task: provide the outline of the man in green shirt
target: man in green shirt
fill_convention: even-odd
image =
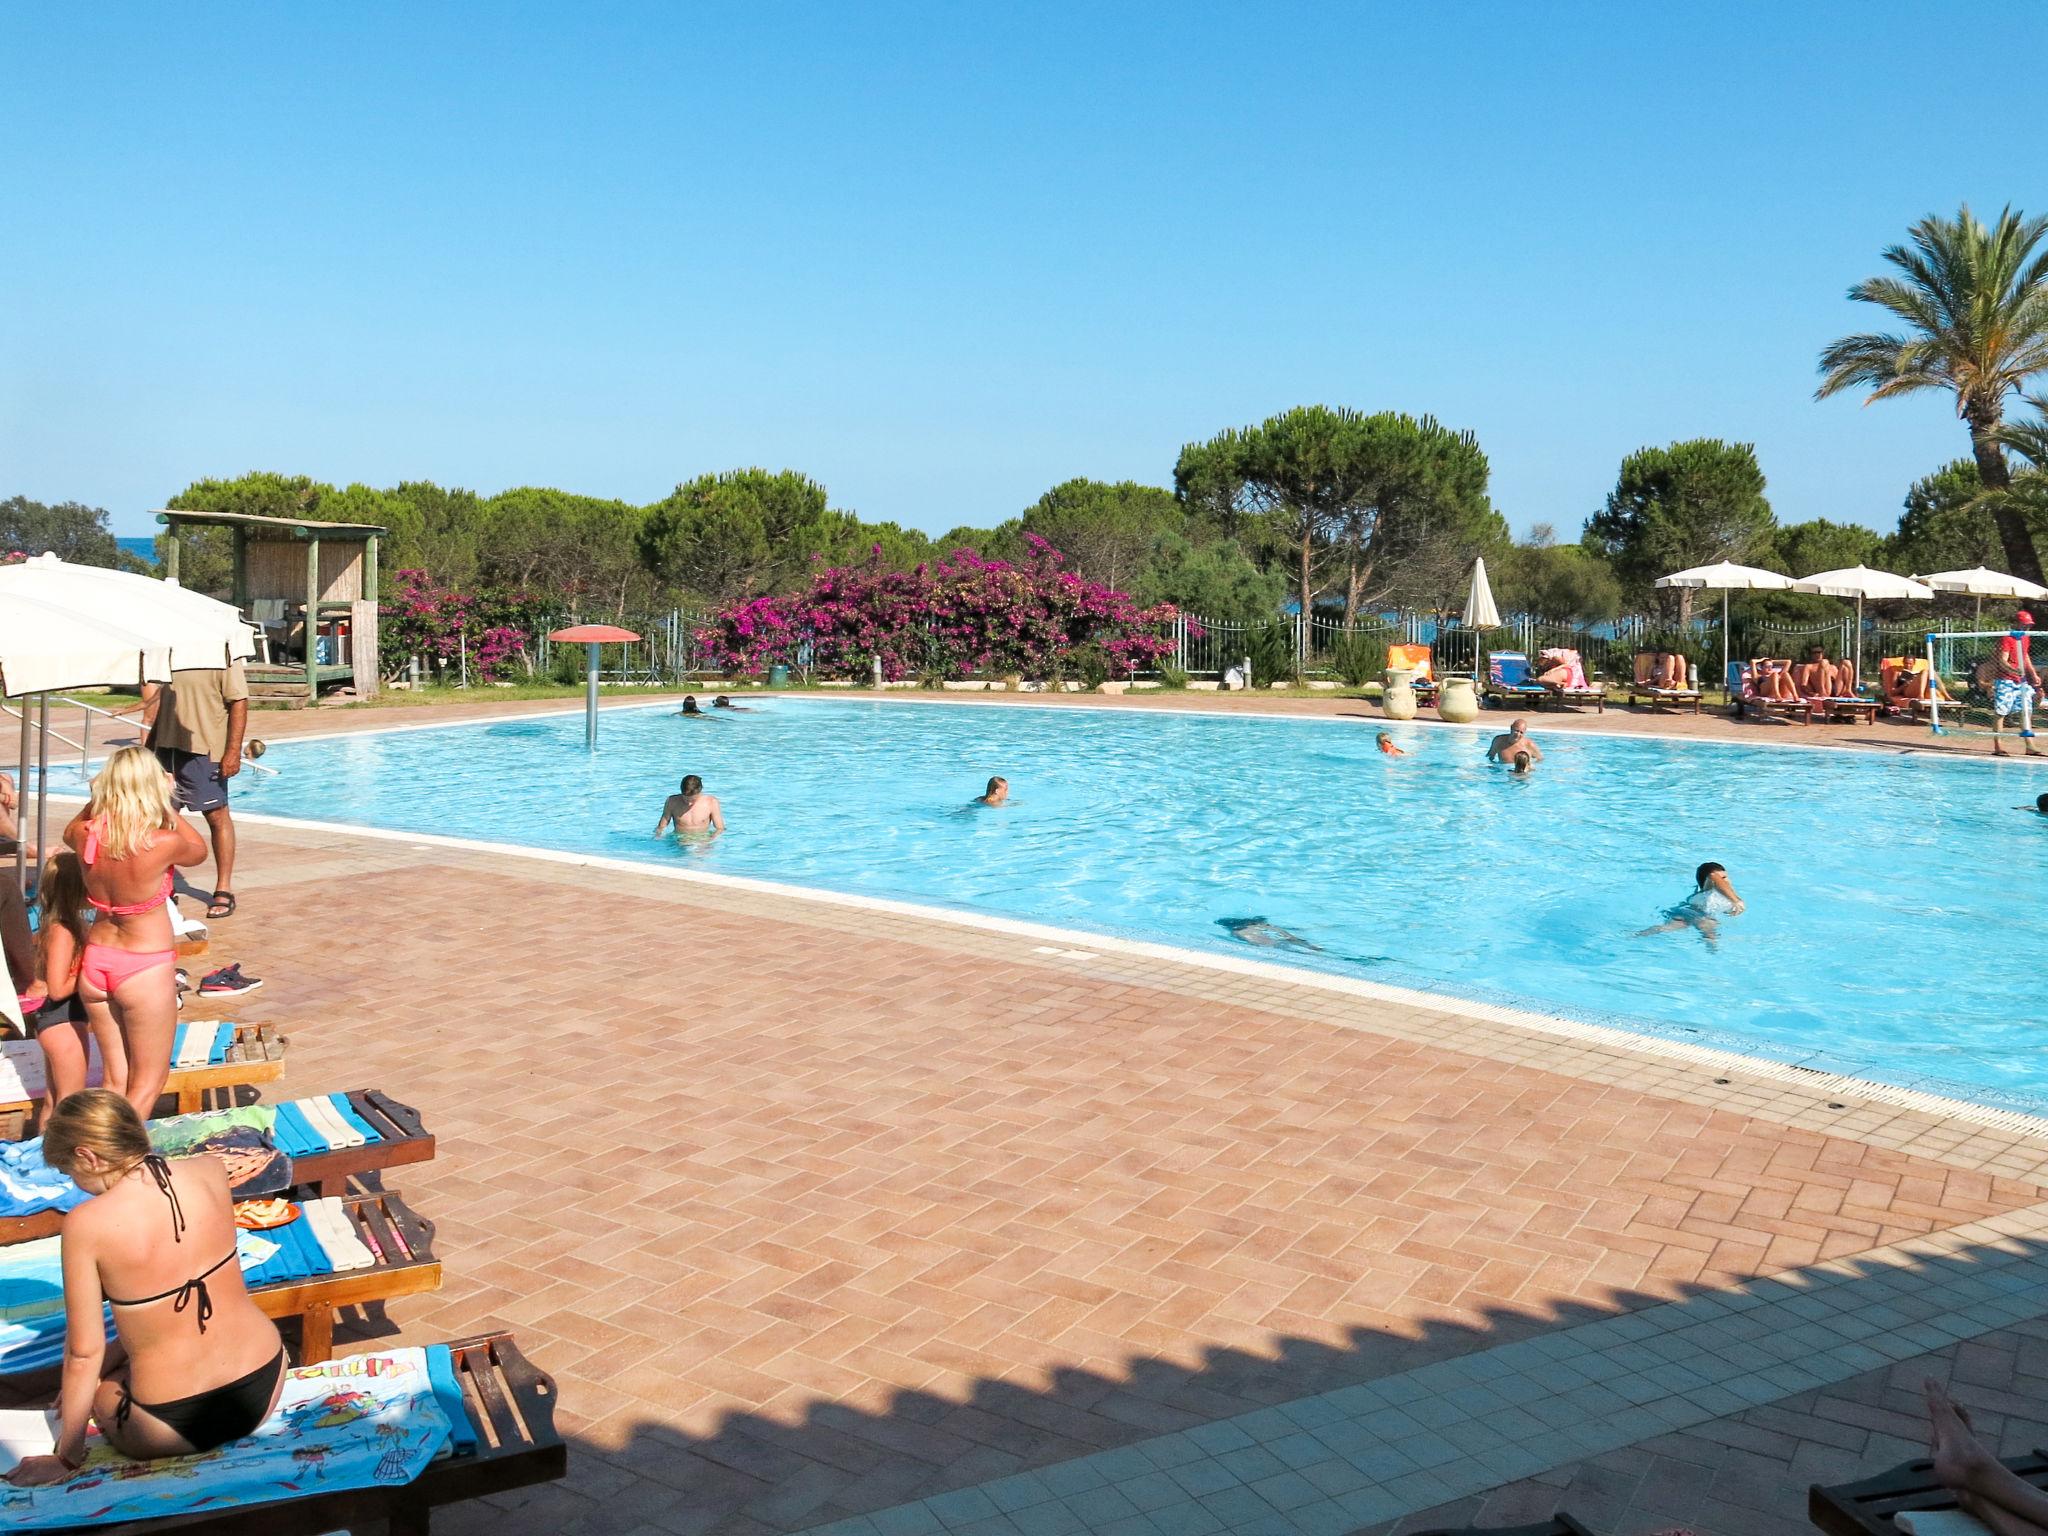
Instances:
[[[248,711],[248,687],[241,662],[224,669],[175,670],[168,685],[145,689],[146,740],[176,783],[175,799],[180,808],[202,814],[208,824],[216,868],[215,886],[207,912],[209,920],[232,916],[236,906],[233,884],[235,833],[229,809],[227,781],[239,772]]]

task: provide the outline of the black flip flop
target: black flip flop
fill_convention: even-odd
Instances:
[[[217,890],[212,895],[205,917],[210,921],[223,919],[233,916],[236,910],[236,898],[234,892]]]

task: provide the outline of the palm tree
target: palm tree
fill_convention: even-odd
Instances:
[[[1968,431],[1981,480],[1988,493],[2008,491],[2011,481],[2001,436],[2005,403],[2032,375],[2048,370],[2048,249],[2041,249],[2048,217],[2027,219],[2007,207],[1988,229],[1964,205],[1955,221],[1931,215],[1911,226],[1911,246],[1890,246],[1883,257],[1900,275],[1868,278],[1849,289],[1850,299],[1878,304],[1906,323],[1907,334],[1867,333],[1841,337],[1822,352],[1820,398],[1867,385],[1871,401],[1925,389],[1951,390]],[[2012,573],[2039,582],[2043,573],[2026,520],[2002,494],[1988,501]]]
[[[2037,412],[2037,419],[2016,423],[2002,428],[1999,434],[2001,444],[2027,460],[2037,472],[2048,472],[2048,394],[2028,397],[2027,404]]]

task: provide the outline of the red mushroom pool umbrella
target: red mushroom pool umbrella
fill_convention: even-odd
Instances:
[[[635,643],[641,638],[637,633],[617,626],[602,624],[588,624],[568,627],[548,634],[550,642],[583,643],[587,646],[586,750],[594,751],[596,744],[599,673],[598,646],[605,643]]]

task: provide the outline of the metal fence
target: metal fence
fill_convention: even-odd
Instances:
[[[1515,615],[1485,632],[1465,629],[1452,617],[1430,613],[1373,614],[1347,626],[1338,618],[1296,614],[1261,621],[1214,620],[1183,614],[1171,622],[1171,667],[1194,678],[1216,678],[1249,659],[1258,682],[1303,676],[1357,683],[1381,676],[1389,644],[1428,644],[1439,676],[1474,675],[1482,655],[1515,650],[1534,658],[1547,648],[1578,650],[1590,675],[1609,681],[1630,680],[1638,650],[1673,647],[1693,657],[1711,686],[1719,681],[1723,631],[1719,614],[1695,616],[1684,629],[1638,614],[1590,626],[1548,623]],[[608,682],[680,685],[709,671],[693,633],[710,615],[673,609],[625,616],[619,622],[644,637],[634,645],[604,647],[602,678]],[[1849,615],[1807,626],[1735,622],[1728,637],[1731,657],[1801,656],[1817,642],[1832,656],[1854,655],[1855,617]],[[1922,654],[1928,633],[1939,636],[1972,628],[1968,620],[1942,619],[1907,624],[1867,622],[1863,656],[1872,668],[1882,656]],[[584,658],[583,647],[556,648],[545,634],[570,618],[550,620],[528,642],[525,658],[535,678],[580,681]],[[1939,652],[1944,672],[1971,661],[1984,647],[1957,640]],[[466,650],[448,670],[448,681],[477,682]]]

